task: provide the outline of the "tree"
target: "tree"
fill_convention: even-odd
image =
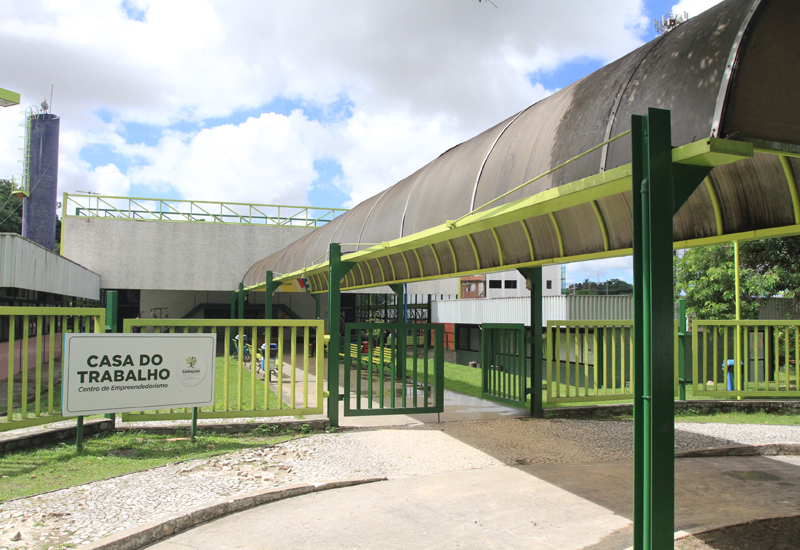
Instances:
[[[0,232],[5,232],[21,234],[22,218],[22,200],[11,195],[12,189],[12,184],[10,180],[0,179]]]
[[[11,181],[0,178],[0,232],[4,232],[21,234],[22,230],[22,204],[23,200],[12,195],[13,186]],[[60,251],[61,224],[61,220],[57,218],[56,222],[55,237],[56,251]]]
[[[689,314],[702,319],[735,319],[735,280],[734,247],[731,243],[691,249],[681,257],[675,256],[675,297],[685,297]],[[788,237],[740,243],[740,280],[741,316],[744,320],[757,318],[760,299],[780,295],[796,299],[800,296],[800,237]]]

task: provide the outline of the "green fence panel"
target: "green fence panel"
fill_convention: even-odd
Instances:
[[[324,348],[324,322],[320,320],[194,319],[125,319],[123,332],[136,332],[207,332],[217,334],[217,352],[215,370],[215,403],[210,407],[201,407],[197,418],[242,418],[251,417],[294,416],[323,413],[325,362],[321,352]],[[122,413],[122,420],[129,422],[191,419],[192,411],[183,409]]]
[[[21,307],[0,307],[0,387],[5,386],[6,391],[0,392],[0,432],[20,428],[35,426],[63,420],[60,413],[62,359],[61,354],[64,332],[94,332],[101,333],[105,331],[105,310],[101,308]]]
[[[444,327],[440,324],[366,323],[347,323],[345,327],[345,338],[341,353],[344,372],[344,416],[364,416],[398,414],[441,413],[444,406]]]

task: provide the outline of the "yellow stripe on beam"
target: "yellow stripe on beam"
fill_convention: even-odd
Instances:
[[[717,193],[712,181],[711,182],[710,176],[706,176],[704,182],[709,193],[714,211],[716,224],[717,235],[720,236],[724,234],[724,227],[721,207]]]
[[[438,270],[438,274],[440,275],[444,272],[442,272],[442,267],[440,259],[438,254],[433,244],[432,244],[430,245],[429,245],[432,251],[435,258]]]
[[[473,234],[468,234],[470,235],[467,235],[475,256],[477,268],[480,270],[481,268],[481,263],[479,254],[477,248],[476,244],[472,235]]]
[[[451,241],[448,238],[447,243],[450,249],[454,264],[454,269],[457,273],[458,271],[458,259]]]
[[[609,238],[605,221],[603,216],[596,201],[590,201],[598,221],[601,231],[603,239],[604,245],[604,251],[610,250]],[[563,248],[562,250],[562,256],[563,254]]]
[[[530,254],[530,260],[534,262],[535,258],[534,249],[531,235],[527,223],[524,221],[520,221],[524,229],[525,233],[528,243]]]
[[[784,171],[788,186],[790,191],[795,219],[795,224],[800,224],[800,199],[798,196],[798,191],[795,177],[790,163],[786,155],[779,155],[779,159]]]
[[[498,250],[499,256],[500,265],[504,265],[504,256],[501,244],[497,233],[495,228],[492,228],[491,231],[494,237],[496,244]]]
[[[561,231],[557,220],[554,213],[550,212],[549,214],[556,233],[559,245],[560,254],[561,258],[565,256],[565,252],[563,240]]]
[[[413,251],[418,263],[420,271],[420,275],[424,277],[424,269],[417,249],[415,248],[414,247]]]

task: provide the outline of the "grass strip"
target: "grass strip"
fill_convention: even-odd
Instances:
[[[277,426],[263,425],[245,434],[199,434],[194,442],[190,441],[188,430],[177,430],[171,435],[153,434],[137,431],[128,431],[97,435],[86,439],[83,452],[78,453],[74,444],[63,443],[34,450],[26,450],[9,453],[0,457],[0,501],[29,496],[35,494],[139,471],[171,463],[275,444],[312,432],[306,423],[293,430],[278,431]]]

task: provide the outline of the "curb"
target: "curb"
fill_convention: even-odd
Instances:
[[[786,443],[784,444],[773,444],[751,445],[717,447],[676,452],[674,458],[718,457],[743,456],[768,456],[791,455],[800,455],[800,444],[794,443]]]
[[[76,425],[49,428],[41,428],[33,432],[0,439],[0,455],[13,451],[23,450],[75,439],[77,431]],[[247,433],[263,425],[276,426],[281,429],[289,428],[306,424],[310,430],[322,431],[329,427],[329,419],[309,419],[307,420],[286,420],[274,422],[237,422],[214,424],[198,424],[198,433],[215,433],[219,434],[234,433]],[[110,433],[128,431],[141,431],[153,434],[171,434],[180,429],[190,430],[190,423],[165,426],[139,426],[126,423],[115,425],[108,419],[87,420],[84,424],[84,435],[88,436],[100,433]]]
[[[171,516],[164,520],[145,524],[109,536],[81,547],[85,550],[136,550],[204,523],[232,513],[243,511],[263,504],[320,491],[347,487],[386,480],[386,477],[342,480],[313,485],[303,484],[280,488],[273,488],[219,501],[208,505],[200,506],[186,512]]]

